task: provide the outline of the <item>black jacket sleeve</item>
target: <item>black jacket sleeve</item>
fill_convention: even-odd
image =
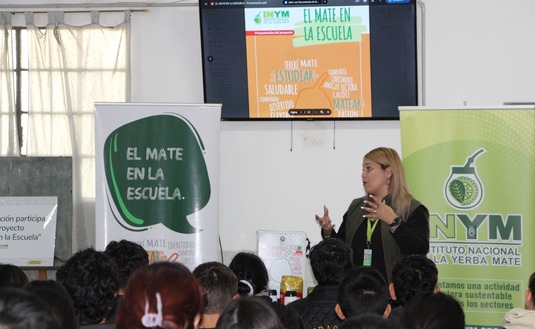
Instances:
[[[413,211],[413,213],[408,217],[407,221],[402,222],[393,234],[394,237],[402,253],[406,255],[417,254],[426,254],[429,250],[429,212],[425,206],[421,205]]]

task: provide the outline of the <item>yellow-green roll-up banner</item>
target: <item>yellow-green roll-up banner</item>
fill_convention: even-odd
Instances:
[[[465,311],[467,328],[502,328],[503,317],[509,309],[524,306],[524,295],[529,277],[535,270],[535,106],[505,106],[478,108],[448,108],[400,107],[400,124],[403,159],[409,186],[413,195],[429,208],[430,216],[430,238],[431,242],[429,256],[438,265],[440,290],[454,296],[460,301]]]

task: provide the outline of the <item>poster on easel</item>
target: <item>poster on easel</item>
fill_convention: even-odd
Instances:
[[[277,291],[277,296],[280,296],[281,281],[283,276],[292,276],[302,278],[303,282],[305,281],[306,265],[306,251],[307,241],[306,232],[298,231],[277,231],[262,230],[257,231],[258,245],[258,255],[264,262],[268,271],[269,278],[268,289]]]
[[[58,202],[58,198],[54,196],[32,197],[21,197],[0,197],[0,263],[11,264],[22,267],[50,267],[54,266],[54,258]]]
[[[221,261],[218,243],[219,233],[219,152],[220,104],[111,103],[96,103],[95,108],[96,152],[96,247],[103,250],[109,242],[124,239],[138,243],[148,252],[150,261],[175,261],[184,264],[191,270],[201,263],[208,261]]]
[[[535,106],[498,106],[494,107],[431,108],[427,107],[400,107],[400,121],[403,161],[409,186],[413,195],[430,209],[430,246],[429,257],[438,265],[440,291],[453,295],[461,304],[466,316],[466,326],[470,328],[502,328],[502,321],[506,312],[513,308],[523,308],[528,279],[535,269],[535,259],[532,254],[535,249],[535,188]]]

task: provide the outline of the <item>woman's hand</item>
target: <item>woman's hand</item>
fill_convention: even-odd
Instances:
[[[370,199],[364,201],[365,205],[361,208],[369,213],[362,216],[373,219],[379,219],[385,222],[390,225],[396,217],[398,217],[396,213],[394,212],[392,208],[382,201],[382,202],[372,195],[369,195]]]
[[[315,218],[322,228],[323,234],[327,236],[331,235],[335,224],[333,224],[329,216],[328,209],[325,205],[324,208],[324,212],[323,217],[318,216],[320,215],[315,215]]]

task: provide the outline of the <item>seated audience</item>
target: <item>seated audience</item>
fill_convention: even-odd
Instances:
[[[535,272],[530,276],[528,284],[528,288],[525,293],[525,303],[524,308],[516,308],[509,311],[506,314],[503,321],[503,327],[506,329],[535,329]]]
[[[297,329],[304,328],[303,322],[298,312],[294,309],[272,300],[268,293],[268,285],[269,279],[267,270],[265,265],[261,258],[254,254],[245,252],[240,252],[234,257],[228,267],[234,272],[238,279],[238,293],[243,297],[254,296],[271,305],[286,329]]]
[[[86,325],[106,323],[106,316],[113,305],[115,293],[118,291],[118,274],[115,262],[107,255],[103,252],[89,248],[76,253],[62,266],[58,270],[56,274],[56,279],[68,292],[73,302],[78,321],[82,328]]]
[[[323,328],[335,328],[344,322],[336,315],[335,308],[337,301],[337,293],[339,284],[347,272],[353,267],[352,258],[352,251],[350,247],[341,240],[332,238],[327,238],[312,247],[309,256],[312,272],[318,284],[308,296],[300,300],[292,302],[288,306],[297,310],[303,320],[306,329]]]
[[[282,329],[284,328],[277,315],[272,308],[261,300],[256,298],[239,298],[230,302],[219,317],[216,328],[219,329]]]
[[[132,274],[126,286],[124,295],[117,313],[115,325],[117,329],[167,328],[178,329],[192,329],[198,327],[204,302],[202,287],[188,269],[181,263],[159,262],[141,268]]]
[[[131,274],[139,268],[149,264],[149,255],[143,247],[136,243],[124,239],[120,241],[112,241],[106,246],[105,253],[113,259],[117,265],[119,286],[112,308],[107,316],[107,322],[111,323],[115,322],[115,314],[121,299],[124,293],[124,288]]]
[[[393,309],[389,317],[399,319],[403,307],[409,299],[417,294],[429,292],[439,292],[438,281],[438,270],[434,262],[424,255],[411,255],[403,258],[394,266],[391,277],[392,281],[389,286],[390,296],[396,305]]]
[[[39,299],[38,297],[29,292],[19,288],[0,288],[0,328],[5,329],[59,329],[58,325],[51,313]]]
[[[28,278],[24,271],[17,266],[10,264],[0,264],[0,288],[4,287],[8,287],[21,288],[28,283]]]
[[[78,324],[76,318],[73,304],[71,299],[64,287],[56,281],[50,280],[35,280],[28,283],[23,289],[37,296],[50,312],[58,324],[60,329],[74,329],[78,328]]]
[[[209,262],[198,265],[194,270],[193,274],[204,289],[205,305],[202,314],[200,325],[203,328],[215,328],[218,318],[226,306],[234,299],[239,297],[237,292],[238,282],[236,274],[225,265],[219,262]]]
[[[359,315],[344,322],[340,327],[340,329],[400,329],[402,328],[397,322],[379,315],[377,314],[369,313],[367,314]]]
[[[387,284],[381,273],[376,268],[364,266],[359,266],[348,271],[338,287],[337,304],[335,309],[337,314],[343,321],[361,315],[371,313],[380,315],[385,317],[389,316],[391,309],[389,302],[389,298]]]
[[[412,329],[441,329],[445,328],[452,329],[465,329],[465,317],[464,312],[460,304],[456,299],[449,295],[441,292],[429,292],[413,296],[405,305],[401,317],[400,322],[405,328]]]

